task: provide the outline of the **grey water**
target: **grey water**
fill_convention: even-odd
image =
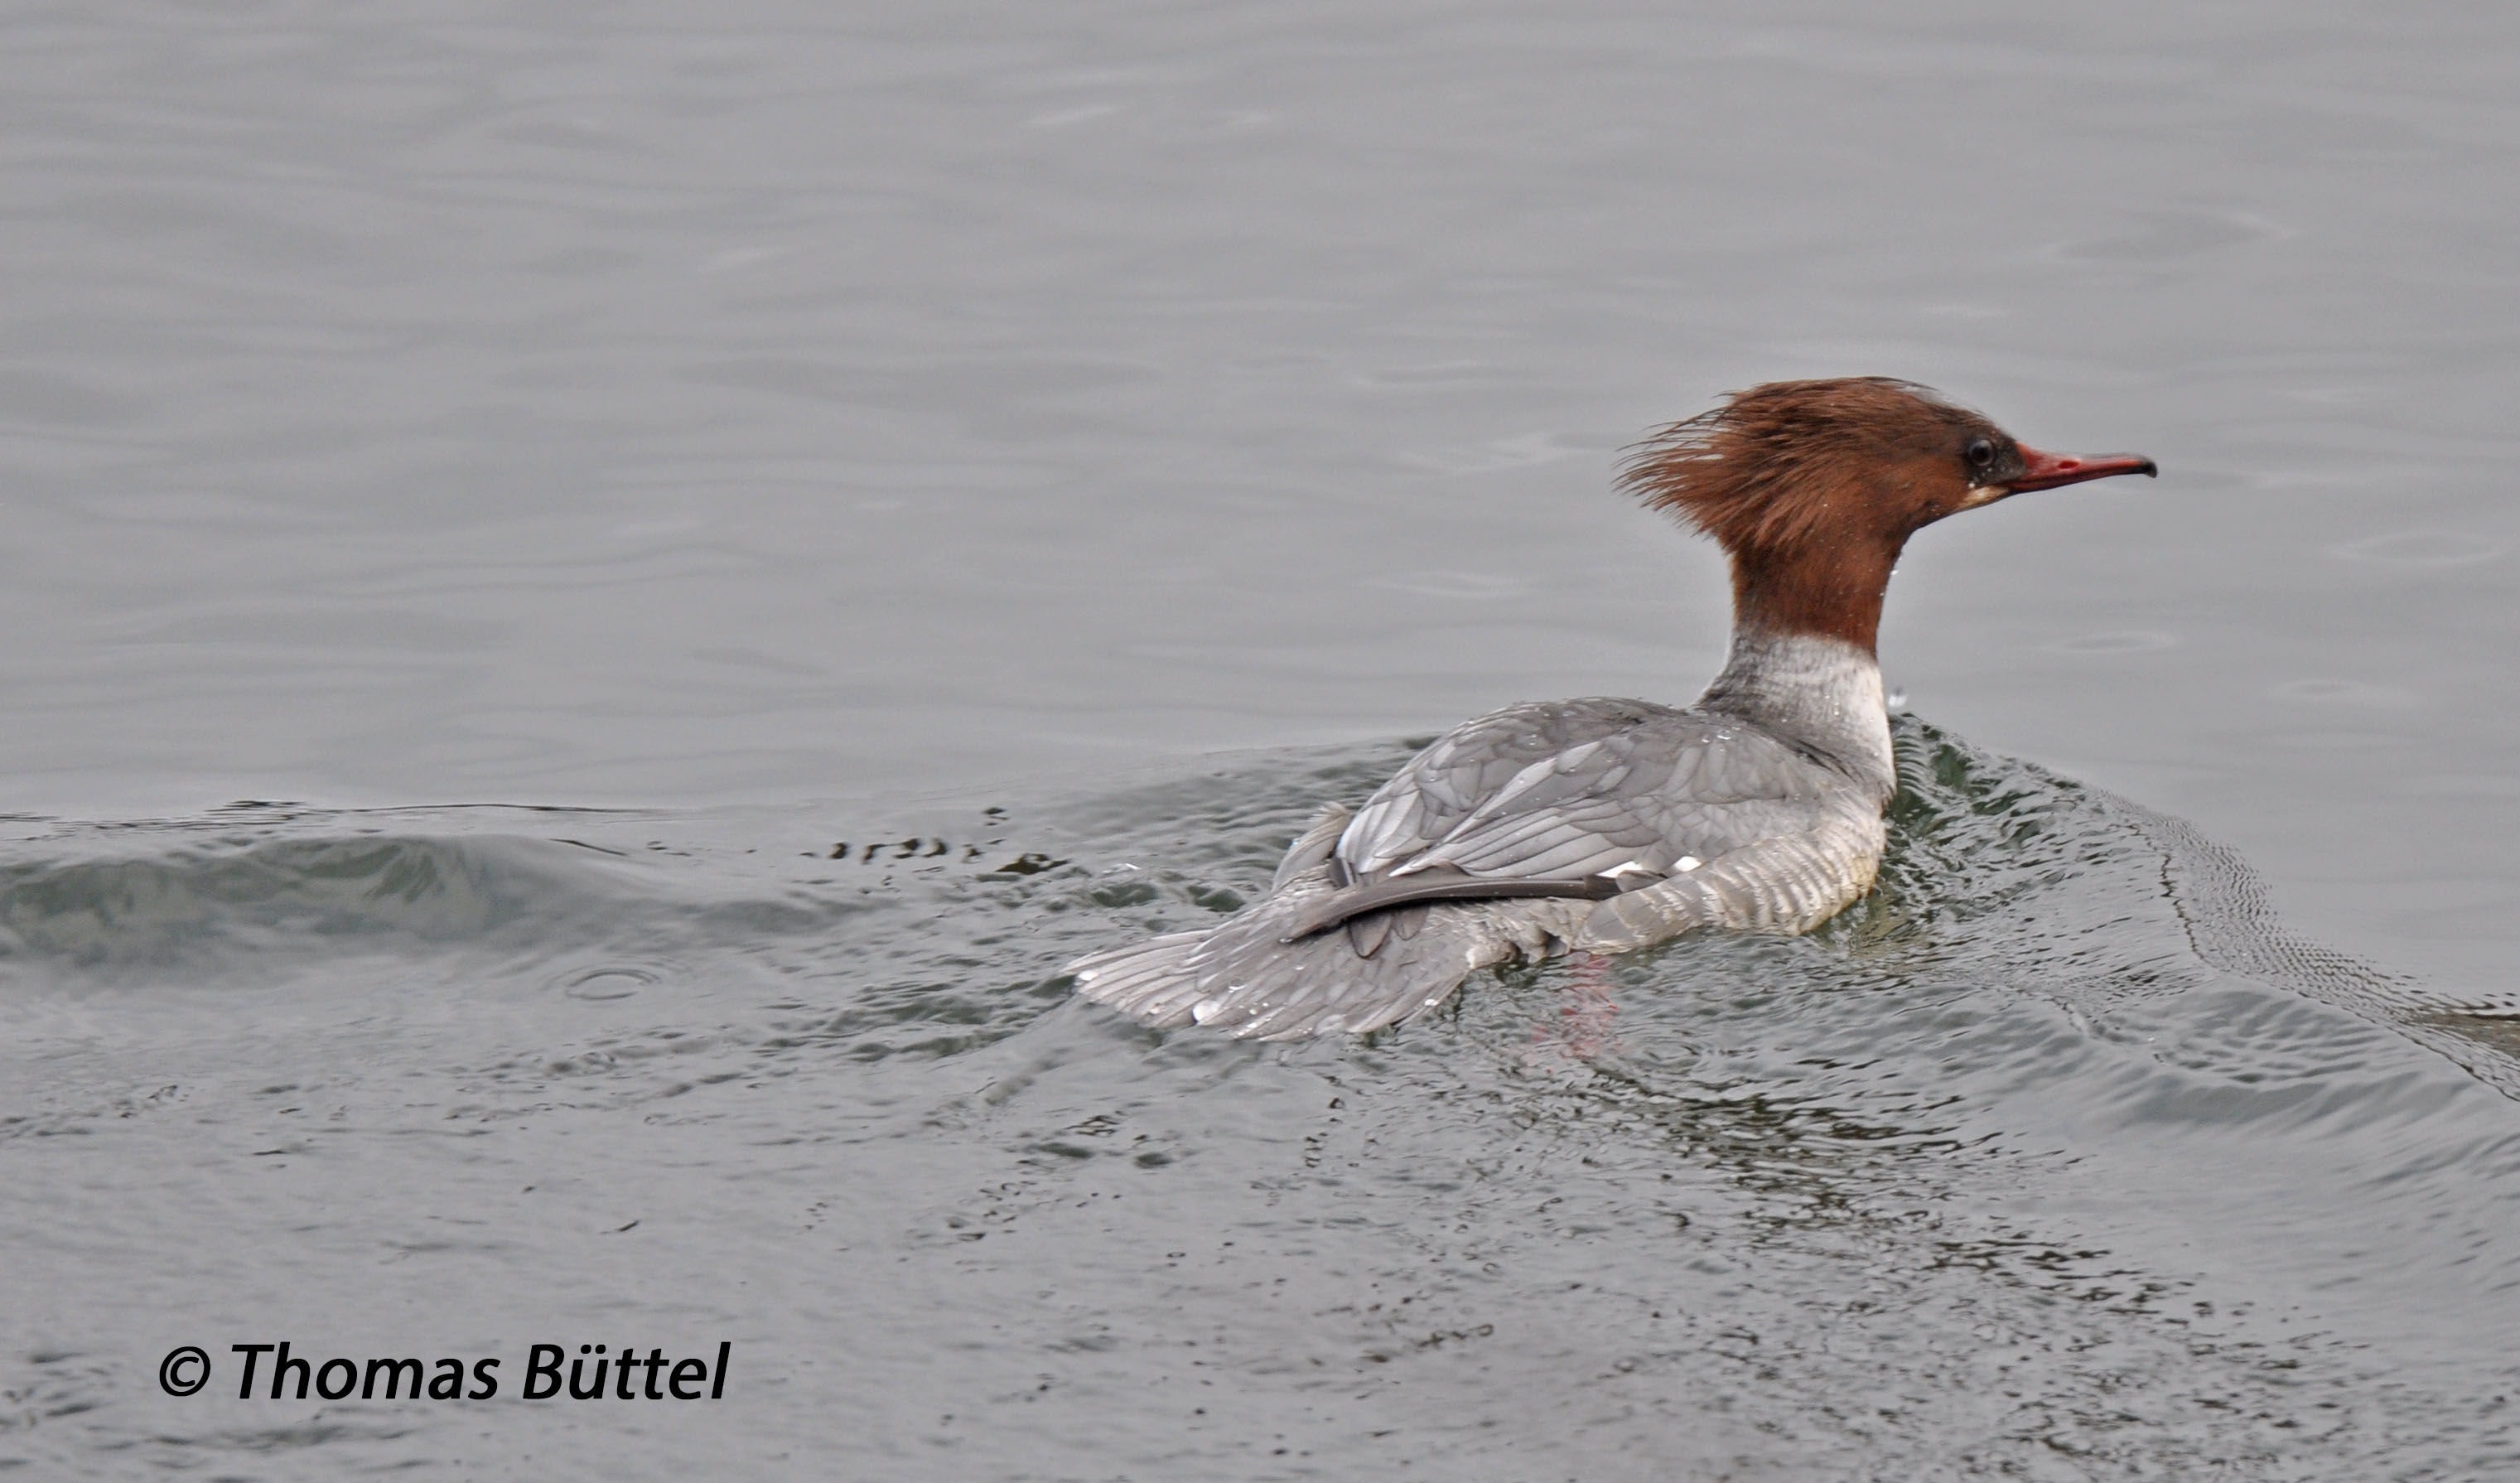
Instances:
[[[15,8],[0,27],[0,1475],[1051,1478],[2482,1478],[2520,1468],[2518,685],[2520,22],[2503,7],[1298,4],[337,6],[238,2]],[[1617,964],[1606,1018],[1552,963],[1478,976],[1444,1012],[1369,1041],[1270,1047],[1141,1030],[1067,998],[1061,962],[1239,905],[1318,802],[1360,797],[1420,738],[1504,701],[1603,693],[1686,701],[1717,667],[1726,599],[1716,557],[1608,491],[1620,446],[1757,380],[1894,374],[1942,387],[2039,446],[2153,454],[2164,475],[2024,497],[1923,533],[1894,582],[1883,639],[1904,779],[1882,888],[1810,939],[1690,939]],[[234,1345],[286,1341],[302,1357],[501,1358],[492,1400],[239,1399]],[[521,1399],[529,1345],[715,1356],[733,1358],[718,1401]],[[200,1394],[162,1391],[159,1360],[184,1344],[211,1358]]]

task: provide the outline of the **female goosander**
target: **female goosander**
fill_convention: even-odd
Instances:
[[[1515,704],[1464,723],[1422,750],[1354,812],[1332,804],[1289,847],[1266,899],[1213,927],[1165,935],[1069,964],[1079,993],[1157,1026],[1206,1025],[1268,1041],[1374,1030],[1443,1003],[1471,971],[1520,954],[1633,951],[1701,926],[1800,934],[1818,926],[1870,888],[1885,846],[1884,811],[1897,786],[1875,641],[1886,584],[1907,538],[1928,522],[2018,493],[2157,469],[2142,455],[2077,457],[2037,451],[1925,387],[1883,377],[1763,383],[1651,436],[1626,465],[1620,484],[1721,543],[1731,559],[1734,620],[1728,664],[1690,709],[1610,697]]]

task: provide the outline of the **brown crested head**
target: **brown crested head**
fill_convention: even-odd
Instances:
[[[1731,394],[1718,408],[1663,428],[1632,451],[1620,486],[1719,541],[1732,557],[1736,625],[1822,635],[1872,649],[1887,579],[1907,537],[1933,520],[2020,492],[2120,473],[2156,472],[2151,460],[2131,454],[2083,459],[2026,448],[1981,415],[1949,402],[1928,388],[1893,378],[1866,377],[1771,382]]]

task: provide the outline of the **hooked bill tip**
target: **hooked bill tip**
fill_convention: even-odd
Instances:
[[[2138,473],[2157,478],[2157,463],[2147,456],[2132,454],[2090,456],[2050,453],[2021,445],[2019,452],[2026,466],[2023,474],[2007,482],[2008,491],[2015,493],[2049,488],[2110,476]]]

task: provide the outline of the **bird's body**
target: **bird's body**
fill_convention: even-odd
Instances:
[[[1610,697],[1515,704],[1462,724],[1418,754],[1354,812],[1333,805],[1287,850],[1268,898],[1214,928],[1165,935],[1071,964],[1081,994],[1161,1027],[1197,1023],[1266,1040],[1374,1030],[1443,1002],[1472,970],[1523,954],[1632,951],[1699,927],[1804,932],[1868,890],[1884,847],[1883,811],[1895,788],[1886,711],[1872,641],[1888,572],[1908,533],[1928,520],[2023,489],[2151,469],[2146,459],[2076,460],[2023,449],[1982,420],[1903,382],[1862,379],[1755,387],[1709,416],[1674,426],[1631,467],[1627,482],[1723,541],[1733,558],[1736,623],[1727,668],[1689,709]]]

